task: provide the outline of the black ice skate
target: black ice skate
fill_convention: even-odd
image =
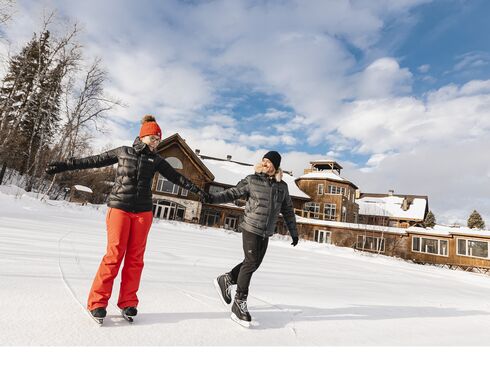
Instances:
[[[126,307],[120,311],[124,319],[130,322],[133,322],[133,318],[137,315],[137,308],[135,307]]]
[[[90,313],[93,319],[100,325],[102,325],[103,321],[107,314],[107,312],[105,308],[104,307],[100,307],[90,311]]]
[[[232,320],[241,325],[245,327],[249,328],[251,324],[251,317],[248,310],[247,305],[247,294],[237,293],[234,302],[232,306],[232,312],[231,316]]]
[[[225,306],[226,306],[231,303],[231,294],[232,284],[231,277],[229,273],[227,273],[217,277],[214,281],[214,284],[217,291],[221,300]]]

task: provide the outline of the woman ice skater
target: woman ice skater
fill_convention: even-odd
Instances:
[[[94,168],[109,166],[117,163],[116,179],[108,199],[108,208],[106,219],[108,243],[106,253],[101,262],[93,282],[88,298],[87,308],[95,319],[101,323],[107,314],[106,307],[111,296],[114,280],[118,274],[121,263],[124,258],[119,296],[117,304],[124,316],[131,321],[137,314],[138,299],[137,295],[144,263],[143,259],[148,235],[152,222],[152,196],[151,187],[153,176],[157,171],[168,180],[179,186],[197,194],[203,199],[207,196],[202,190],[186,178],[174,170],[166,160],[156,153],[156,149],[161,140],[162,132],[154,117],[146,114],[142,119],[139,135],[135,140],[132,147],[124,146],[93,156],[77,159],[70,159],[64,162],[55,162],[48,165],[46,172],[52,174],[70,170]]]
[[[292,245],[296,246],[298,242],[298,234],[295,216],[287,185],[282,179],[282,172],[280,168],[281,156],[277,151],[271,151],[265,154],[261,162],[255,166],[255,173],[248,176],[239,182],[237,186],[216,194],[205,195],[209,203],[227,203],[242,197],[247,199],[243,221],[240,226],[242,232],[244,260],[226,273],[217,277],[214,283],[223,302],[227,305],[231,303],[231,287],[236,284],[237,288],[235,298],[231,310],[231,316],[234,321],[246,327],[250,326],[251,318],[247,306],[247,300],[250,282],[253,274],[259,267],[266,253],[269,238],[274,232],[279,213],[282,213],[290,234],[293,240]]]

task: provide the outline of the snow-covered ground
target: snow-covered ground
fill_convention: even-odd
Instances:
[[[242,259],[241,234],[175,222],[155,222],[150,232],[140,293],[139,316],[132,326],[120,318],[114,303],[108,307],[108,316],[103,327],[97,327],[84,310],[88,291],[101,258],[105,251],[105,207],[78,206],[60,201],[42,202],[12,186],[2,186],[0,192],[0,313],[9,312],[16,320],[0,315],[0,345],[124,345],[137,346],[160,345],[174,346],[257,345],[265,346],[346,345],[414,345],[490,345],[490,277],[427,266],[421,266],[379,255],[361,254],[352,250],[303,241],[295,248],[291,247],[289,238],[273,237],[263,264],[252,280],[249,310],[260,326],[247,330],[232,322],[217,296],[212,281],[215,276],[228,270]],[[115,282],[112,302],[117,298],[119,281]]]

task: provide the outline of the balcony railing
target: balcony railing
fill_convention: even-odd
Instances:
[[[322,220],[335,221],[337,220],[336,215],[330,216],[332,215],[327,215],[323,213],[315,212],[302,209],[298,209],[294,209],[295,214],[302,217],[307,218]]]

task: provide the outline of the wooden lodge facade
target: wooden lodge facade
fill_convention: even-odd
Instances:
[[[423,226],[423,222],[429,210],[427,196],[400,194],[395,194],[393,190],[389,190],[388,194],[372,193],[360,193],[356,201],[360,208],[359,215],[359,223],[395,227],[407,228],[413,226]]]
[[[356,185],[340,175],[342,167],[335,161],[318,160],[310,162],[310,166],[298,179],[286,172],[283,179],[288,185],[296,215],[300,239],[332,244],[357,250],[394,256],[417,262],[485,272],[490,270],[490,231],[476,231],[465,228],[443,227],[437,226],[433,229],[426,229],[420,226],[428,211],[428,198],[424,196],[394,194],[393,190],[386,194],[361,193]],[[244,199],[233,203],[216,205],[202,204],[197,196],[171,183],[157,173],[153,183],[153,212],[155,218],[184,221],[239,231],[239,225],[243,217]],[[179,135],[175,134],[161,142],[157,150],[174,168],[206,191],[214,193],[236,185],[240,180],[253,172],[253,165],[232,160],[231,155],[224,159],[202,155],[199,150],[192,150]],[[280,217],[275,232],[286,235],[288,231]]]
[[[356,192],[359,188],[351,182],[341,177],[340,172],[342,168],[336,161],[313,161],[310,168],[305,170],[303,175],[296,179],[296,183],[301,190],[310,196],[311,201],[305,203],[302,209],[297,209],[296,213],[302,217],[325,220],[354,223],[358,221],[359,206],[355,203]]]

